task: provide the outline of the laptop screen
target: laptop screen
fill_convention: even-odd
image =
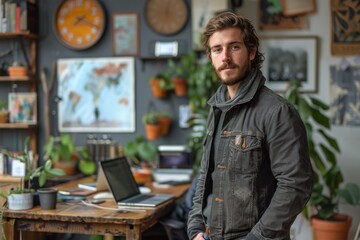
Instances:
[[[140,193],[138,186],[134,178],[130,167],[125,156],[124,157],[106,160],[100,162],[104,174],[107,180],[110,190],[112,193],[116,202],[130,197],[136,195]]]

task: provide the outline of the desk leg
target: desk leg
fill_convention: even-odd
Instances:
[[[140,240],[142,239],[141,226],[139,225],[129,225],[128,227],[127,225],[126,240],[130,240],[135,239]]]
[[[15,219],[10,219],[10,220],[5,218],[4,220],[3,218],[3,227],[4,233],[6,237],[6,240],[15,240],[20,239],[20,231],[17,230],[15,226]]]

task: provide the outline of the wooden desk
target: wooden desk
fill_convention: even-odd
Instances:
[[[3,221],[6,225],[7,240],[12,240],[19,239],[19,231],[32,231],[43,232],[66,233],[91,234],[104,235],[125,235],[127,239],[140,239],[143,232],[157,223],[160,218],[172,210],[172,203],[177,199],[173,199],[155,208],[146,208],[144,212],[128,212],[112,210],[107,210],[86,206],[79,201],[63,202],[58,202],[55,210],[42,210],[39,205],[32,209],[23,211],[5,210]],[[178,199],[185,193],[190,186],[190,183],[185,185],[175,186],[171,188],[152,188],[153,192],[160,193],[168,193],[175,194]],[[94,180],[91,177],[56,186],[59,190],[74,187],[81,182],[90,182]],[[112,200],[108,200],[100,206],[116,208],[116,203]]]

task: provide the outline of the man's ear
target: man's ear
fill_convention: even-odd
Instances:
[[[254,49],[253,47],[249,55],[250,59],[250,61],[254,60],[256,55],[257,49],[255,46]]]

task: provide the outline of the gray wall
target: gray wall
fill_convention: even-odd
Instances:
[[[93,47],[84,51],[77,51],[71,50],[65,47],[57,40],[53,30],[53,18],[57,7],[61,0],[39,0],[40,14],[40,32],[38,62],[39,69],[44,68],[48,71],[47,77],[50,82],[52,68],[52,64],[61,58],[112,57],[111,26],[111,17],[113,13],[119,13],[136,12],[140,14],[140,56],[147,56],[151,54],[151,43],[156,40],[170,41],[175,40],[180,41],[186,45],[185,52],[191,48],[191,20],[189,19],[185,28],[176,35],[168,36],[159,35],[151,30],[145,21],[144,12],[146,1],[142,0],[122,1],[101,0],[107,13],[107,24],[103,38]],[[186,97],[177,97],[172,94],[168,99],[160,100],[153,97],[148,83],[149,77],[166,68],[166,61],[161,60],[153,61],[143,61],[138,57],[136,57],[135,64],[135,90],[136,122],[136,133],[105,133],[118,143],[124,144],[139,134],[144,134],[144,129],[141,121],[143,113],[148,110],[149,101],[153,101],[158,110],[170,111],[174,117],[174,121],[172,125],[170,135],[154,141],[159,144],[187,144],[188,129],[179,128],[178,121],[178,106],[189,102]],[[43,112],[44,101],[41,87],[39,84],[40,132],[39,130],[40,147],[44,145]],[[88,133],[72,133],[75,140],[78,145],[84,145]],[[51,132],[54,136],[58,134],[57,119],[57,115],[54,115],[51,120]],[[54,101],[57,89],[55,87],[51,103],[49,103],[52,110],[56,111],[57,107]],[[189,8],[191,1],[187,0]],[[100,136],[100,134],[95,135]]]

